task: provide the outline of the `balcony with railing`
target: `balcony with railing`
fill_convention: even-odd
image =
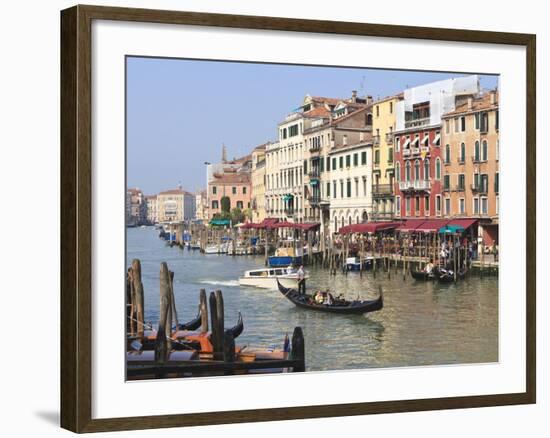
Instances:
[[[479,194],[487,194],[488,192],[488,190],[487,185],[483,184],[471,184],[471,190]]]
[[[421,152],[426,154],[427,155],[428,155],[430,151],[430,147],[425,145],[422,145],[420,148],[420,150]]]
[[[418,147],[411,147],[411,153],[412,155],[416,155],[420,154],[420,148]]]
[[[390,132],[385,134],[385,140],[387,144],[393,144],[394,138],[393,133]]]
[[[419,127],[429,125],[430,121],[430,117],[427,117],[423,118],[413,119],[405,121],[405,129],[416,127]]]
[[[423,191],[430,190],[431,186],[431,185],[429,180],[416,180],[412,181],[400,181],[399,184],[399,189],[402,191]]]
[[[408,148],[404,148],[402,152],[402,155],[405,157],[407,157],[411,155],[411,150]]]
[[[389,196],[393,194],[393,184],[376,184],[372,186],[372,193],[373,197],[385,197]]]
[[[380,135],[376,135],[372,137],[373,139],[373,144],[375,147],[380,146]]]
[[[312,179],[319,179],[320,177],[320,172],[318,168],[312,168],[308,173],[309,178]]]
[[[309,147],[309,151],[313,153],[319,152],[321,150],[321,146],[318,144],[316,144],[315,142]]]

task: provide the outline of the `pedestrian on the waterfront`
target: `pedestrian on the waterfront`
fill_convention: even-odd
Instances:
[[[299,294],[305,294],[305,288],[306,290],[305,283],[305,275],[303,267],[303,265],[301,265],[298,270],[297,275],[298,273],[298,288]]]

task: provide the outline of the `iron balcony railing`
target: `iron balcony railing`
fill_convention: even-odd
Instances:
[[[372,192],[373,196],[381,196],[392,195],[393,193],[393,184],[379,184],[377,185],[373,185],[372,188]]]
[[[431,186],[429,180],[416,180],[414,181],[400,181],[399,183],[399,187],[401,191],[417,190],[429,190]]]
[[[393,144],[393,140],[394,138],[393,133],[386,133],[385,136],[385,140],[387,144]]]

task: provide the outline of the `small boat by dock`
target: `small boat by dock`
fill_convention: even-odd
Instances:
[[[220,243],[222,244],[209,245],[205,247],[204,254],[227,254],[228,250],[228,244],[226,243]]]
[[[428,272],[424,270],[413,270],[411,271],[411,275],[415,280],[422,281],[432,281],[436,279],[437,279],[438,273],[437,269],[435,268],[430,272]]]
[[[451,283],[455,281],[454,272],[451,270],[447,270],[441,269],[438,276],[438,281],[441,283]],[[467,270],[463,269],[458,272],[457,271],[456,280],[461,280],[465,278]]]
[[[298,276],[297,269],[281,268],[264,268],[246,271],[245,271],[244,276],[239,278],[239,284],[243,286],[252,286],[260,288],[272,289],[276,290],[278,281],[284,286],[290,288],[297,288],[298,284]],[[307,274],[303,277],[307,280],[309,278]]]
[[[295,242],[291,241],[287,241],[289,242],[284,242],[282,246],[276,249],[274,255],[268,257],[268,263],[270,267],[285,267],[291,265],[299,265],[303,263],[304,252],[303,248],[294,247]]]
[[[361,269],[366,270],[372,269],[374,258],[375,257],[369,256],[363,259],[361,264],[359,257],[348,257],[346,260],[346,271],[360,271]]]
[[[279,282],[277,282],[279,291],[286,298],[298,307],[306,309],[331,313],[346,314],[362,314],[377,311],[383,309],[383,297],[381,288],[379,298],[372,300],[354,300],[350,301],[342,299],[334,298],[332,304],[317,304],[313,296],[306,294],[301,294],[295,289],[285,287]]]

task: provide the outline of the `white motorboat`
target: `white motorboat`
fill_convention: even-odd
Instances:
[[[212,245],[206,246],[206,247],[204,251],[205,254],[227,254],[228,250],[228,246],[226,242],[221,244],[217,245]]]
[[[239,284],[245,286],[252,286],[260,288],[277,289],[277,278],[284,287],[296,289],[298,286],[298,276],[297,269],[292,269],[281,267],[276,268],[264,268],[246,271],[245,271],[244,276],[239,278]],[[307,274],[303,277],[307,280],[309,277]]]

